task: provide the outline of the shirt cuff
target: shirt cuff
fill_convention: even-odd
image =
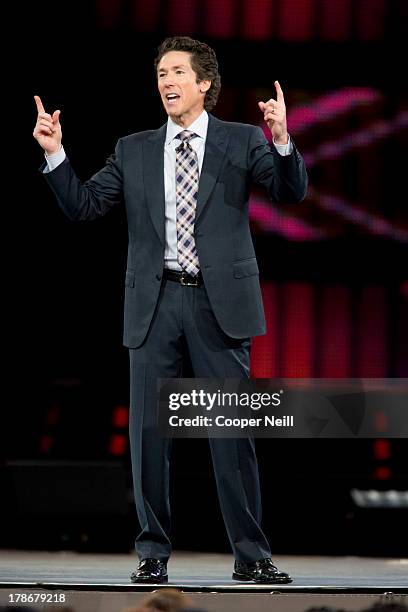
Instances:
[[[280,155],[285,156],[289,155],[292,153],[293,149],[293,144],[292,144],[290,136],[288,134],[288,143],[284,144],[278,144],[273,141],[273,143],[276,149]]]
[[[45,158],[48,166],[44,169],[44,173],[50,172],[56,168],[66,159],[66,155],[62,144],[60,150],[52,154],[45,153]]]

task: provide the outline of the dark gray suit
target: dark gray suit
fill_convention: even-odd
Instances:
[[[170,512],[168,494],[170,442],[158,436],[156,428],[156,379],[183,375],[183,358],[188,354],[196,377],[249,377],[250,336],[265,334],[265,322],[256,260],[248,222],[248,199],[252,182],[263,185],[274,202],[299,202],[306,196],[307,176],[303,160],[295,146],[291,155],[283,157],[267,143],[261,129],[248,125],[221,121],[210,115],[203,165],[200,177],[195,227],[195,240],[204,282],[202,287],[186,287],[162,278],[164,257],[164,144],[167,126],[121,138],[105,167],[82,185],[67,160],[50,173],[44,174],[65,213],[73,220],[95,219],[124,199],[128,218],[129,243],[125,287],[124,343],[130,350],[131,391],[130,434],[135,497],[141,529],[135,545],[141,558],[152,557],[166,560],[170,554]],[[260,527],[261,509],[257,466],[253,440],[211,439],[210,444],[221,507],[236,560],[249,562],[270,556],[269,545]]]

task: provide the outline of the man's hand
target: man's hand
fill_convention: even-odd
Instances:
[[[36,103],[38,115],[36,124],[33,133],[34,137],[47,154],[51,154],[56,152],[61,149],[62,133],[61,126],[59,120],[60,110],[56,110],[52,115],[46,113],[41,100],[40,97],[35,95],[34,98]]]
[[[264,114],[264,119],[267,123],[271,131],[274,142],[278,144],[287,144],[288,140],[288,136],[286,118],[286,108],[282,90],[278,81],[275,81],[276,95],[276,100],[272,98],[265,102],[262,101],[258,102],[259,108]]]

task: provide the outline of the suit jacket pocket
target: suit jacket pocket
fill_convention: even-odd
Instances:
[[[256,258],[252,258],[250,259],[241,261],[233,263],[233,274],[234,278],[242,278],[259,274],[258,264]]]

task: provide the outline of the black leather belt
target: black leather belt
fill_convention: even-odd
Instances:
[[[163,272],[163,277],[169,280],[177,282],[184,286],[190,286],[199,287],[203,284],[203,280],[202,275],[200,270],[196,276],[194,276],[189,274],[184,271],[181,272],[165,268]]]

